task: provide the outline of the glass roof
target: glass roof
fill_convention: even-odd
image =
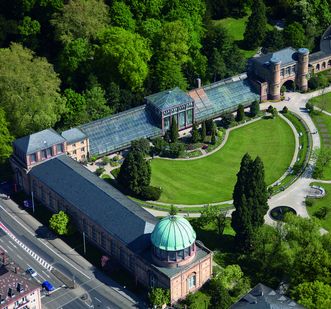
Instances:
[[[260,98],[258,94],[253,89],[247,80],[245,79],[246,75],[239,77],[233,78],[215,83],[208,86],[190,91],[190,96],[195,100],[195,119],[198,121],[203,121],[208,119],[217,117],[227,112],[232,112],[236,110],[241,103],[244,107],[249,106],[254,101]]]
[[[144,105],[121,113],[85,124],[78,127],[89,137],[90,149],[90,155],[98,155],[123,149],[131,145],[131,141],[141,138],[150,138],[162,135],[162,132],[160,128],[156,126],[146,110],[146,105]]]

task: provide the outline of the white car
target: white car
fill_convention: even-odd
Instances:
[[[26,270],[26,273],[32,276],[32,277],[36,277],[38,275],[36,271],[30,267]]]

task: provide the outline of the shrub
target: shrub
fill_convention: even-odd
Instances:
[[[324,206],[325,207],[322,207],[313,214],[313,215],[319,219],[325,219],[326,215],[328,214],[329,210],[328,208]]]
[[[308,81],[308,85],[309,89],[314,90],[318,88],[319,88],[319,81],[317,76],[315,75],[313,75]]]
[[[106,165],[111,162],[111,159],[108,157],[106,156],[102,158],[102,164],[105,165]]]
[[[292,168],[293,174],[297,175],[300,171],[303,165],[299,163],[295,163]]]
[[[167,145],[166,141],[163,138],[159,137],[158,137],[153,140],[154,149],[153,147],[153,153],[157,155],[161,154],[164,150]]]
[[[284,114],[288,113],[288,107],[286,106],[284,106],[282,110],[283,115]]]
[[[177,143],[173,143],[169,144],[169,146],[167,150],[167,156],[171,157],[172,158],[176,158],[183,154],[184,150],[184,145],[182,143],[176,142]]]
[[[307,110],[311,113],[314,111],[314,105],[308,101],[305,106]]]
[[[97,160],[97,156],[93,155],[95,156],[90,157],[90,161],[93,162],[95,162]]]
[[[97,168],[95,172],[97,176],[98,176],[102,175],[105,171],[106,170],[102,167],[98,167],[100,168]]]
[[[313,206],[314,202],[314,199],[312,198],[306,198],[305,200],[305,204],[308,208],[309,207]]]
[[[140,138],[142,139],[135,140],[131,142],[131,148],[133,151],[137,151],[141,152],[145,155],[148,155],[150,152],[150,142],[145,138]]]
[[[220,123],[222,127],[227,128],[225,129],[229,128],[234,121],[235,120],[233,114],[229,113],[223,115]]]
[[[117,169],[113,169],[111,172],[111,173],[114,177],[116,179],[117,178],[120,171],[120,168],[115,168]]]
[[[274,106],[269,105],[268,109],[267,107],[267,112],[270,113],[272,113],[274,108],[272,107]]]
[[[148,186],[143,188],[141,193],[140,196],[143,200],[150,200],[155,201],[159,199],[161,195],[162,191],[161,188],[152,186]]]

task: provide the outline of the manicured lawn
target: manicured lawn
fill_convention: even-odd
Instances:
[[[320,220],[321,224],[322,227],[329,231],[331,231],[331,184],[319,183],[313,183],[310,185],[315,185],[323,187],[325,189],[326,193],[325,197],[324,197],[320,199],[313,199],[313,205],[311,206],[307,206],[307,210],[310,216],[313,217],[315,213],[323,207],[325,207],[328,209],[328,213],[326,214],[325,218]]]
[[[319,133],[321,140],[321,147],[323,148],[327,147],[331,148],[331,116],[329,116],[323,113],[319,112],[314,112],[311,116],[319,132]],[[323,174],[323,179],[327,179],[327,180],[331,179],[331,164],[329,164],[329,166],[324,170]]]
[[[310,99],[310,102],[320,108],[326,111],[331,112],[331,93],[326,93],[326,94]]]
[[[287,169],[293,156],[295,144],[294,136],[290,127],[281,118],[277,118],[268,120],[264,119],[232,131],[226,144],[222,149],[207,157],[195,160],[186,161],[155,159],[151,161],[152,173],[151,185],[162,187],[163,191],[160,201],[169,203],[184,204],[204,204],[232,199],[232,193],[242,157],[247,152],[253,157],[259,155],[262,159],[265,165],[266,175],[266,183],[270,184],[277,180]]]

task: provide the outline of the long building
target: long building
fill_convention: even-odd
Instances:
[[[80,163],[66,155],[66,143],[65,139],[52,130],[46,130],[14,141],[14,152],[11,162],[16,178],[17,189],[21,189],[41,203],[36,207],[46,207],[54,213],[62,210],[69,214],[74,224],[81,233],[85,233],[88,240],[105,252],[108,256],[130,272],[135,282],[146,287],[160,287],[169,289],[172,303],[183,298],[189,293],[198,290],[212,275],[212,252],[197,241],[194,230],[186,219],[175,216],[170,216],[160,222],[153,216],[109,184],[92,173]],[[35,142],[42,136],[42,143]]]

